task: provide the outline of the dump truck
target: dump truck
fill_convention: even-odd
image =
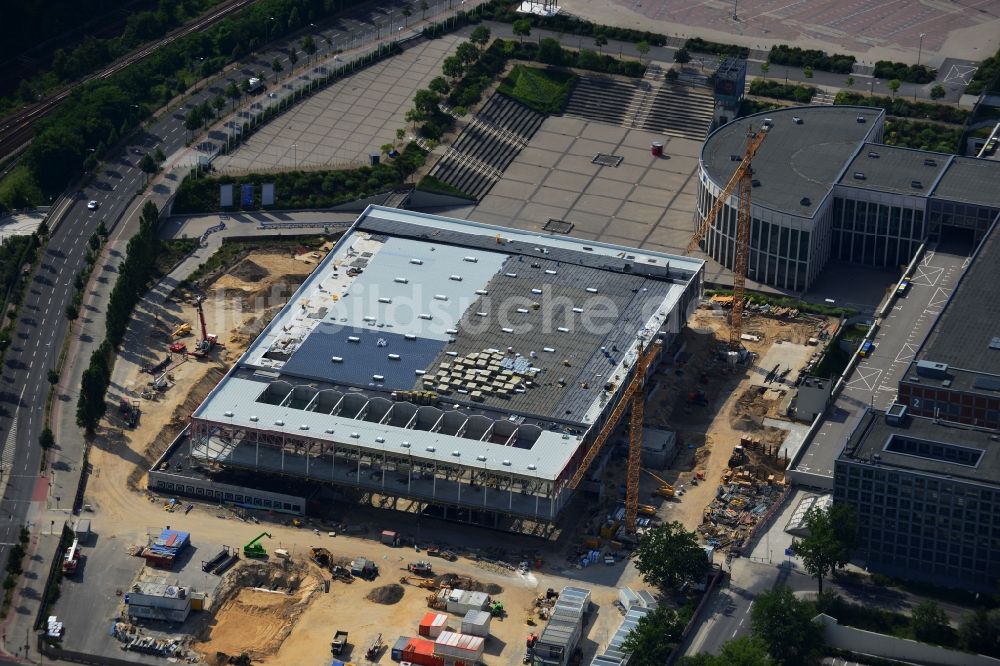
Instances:
[[[347,643],[348,631],[337,630],[331,643],[331,654],[338,655],[342,653]]]

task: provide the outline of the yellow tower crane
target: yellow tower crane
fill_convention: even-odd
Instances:
[[[685,255],[689,254],[696,249],[703,239],[734,191],[738,189],[738,208],[736,238],[733,267],[734,278],[733,285],[733,301],[730,322],[730,349],[736,350],[741,348],[742,319],[745,297],[745,283],[747,274],[751,225],[750,209],[753,174],[751,163],[767,134],[767,125],[755,132],[748,127],[747,146],[741,162],[707,214],[686,248]]]

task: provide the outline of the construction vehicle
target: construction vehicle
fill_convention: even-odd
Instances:
[[[243,547],[244,556],[248,558],[259,559],[267,557],[267,550],[259,543],[264,537],[273,538],[269,533],[263,532]]]
[[[129,428],[133,428],[137,425],[141,412],[138,400],[129,400],[124,397],[120,399],[119,407],[119,411],[123,416]]]
[[[649,344],[640,344],[637,350],[632,377],[605,423],[586,452],[576,471],[568,484],[569,488],[575,490],[586,475],[591,464],[617,427],[625,412],[630,409],[628,435],[629,439],[626,486],[625,517],[625,528],[628,533],[635,534],[637,524],[639,480],[645,400],[645,384],[649,369],[661,352],[662,344],[658,339]]]
[[[186,353],[187,349],[186,344],[181,342],[172,343],[168,348],[171,353]]]
[[[288,550],[284,549],[275,549],[274,553],[277,558],[288,560],[291,556]]]
[[[647,469],[644,468],[641,470],[660,483],[659,488],[653,493],[666,498],[671,498],[675,497],[675,488],[665,480]]]
[[[185,322],[176,327],[172,333],[172,337],[176,338],[184,336],[190,334],[191,330],[191,325]]]
[[[500,618],[505,617],[506,613],[505,608],[502,602],[498,601],[492,601],[489,605],[489,611],[491,616]]]
[[[431,563],[426,561],[418,561],[407,564],[407,571],[414,574],[422,576],[433,576],[433,567]]]
[[[80,552],[79,539],[74,539],[72,543],[65,552],[62,563],[62,572],[66,575],[72,575],[77,569],[80,557]]]
[[[331,654],[338,655],[342,653],[347,643],[348,631],[337,630],[331,643]]]
[[[383,634],[379,633],[368,648],[365,654],[366,659],[372,661],[376,661],[380,653],[383,646],[382,635]]]
[[[217,334],[208,334],[202,304],[205,297],[199,297],[195,299],[195,304],[198,314],[202,337],[195,345],[195,350],[190,354],[201,359],[206,356],[216,347],[225,347],[218,340]]]
[[[311,547],[311,557],[321,568],[329,568],[331,561],[331,555],[328,549],[318,547]]]
[[[697,248],[728,202],[734,190],[738,190],[738,209],[733,267],[733,298],[730,319],[730,333],[729,346],[732,351],[746,353],[741,343],[742,325],[742,317],[745,304],[745,283],[748,270],[751,221],[751,192],[753,185],[753,172],[751,163],[766,136],[769,124],[765,124],[757,133],[748,127],[747,145],[741,161],[727,184],[720,193],[686,248],[685,255],[689,254]]]

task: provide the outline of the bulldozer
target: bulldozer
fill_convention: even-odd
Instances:
[[[184,336],[190,334],[192,328],[190,324],[185,322],[176,327],[172,333],[172,337],[176,338]]]

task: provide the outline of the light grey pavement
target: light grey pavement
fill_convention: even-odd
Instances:
[[[896,301],[877,333],[873,352],[856,366],[796,468],[800,472],[827,478],[831,488],[834,463],[848,437],[867,408],[886,409],[897,395],[898,382],[937,318],[969,260],[968,254],[928,250],[915,270],[909,293]]]
[[[396,130],[409,127],[404,117],[418,89],[426,88],[431,79],[441,75],[441,64],[462,39],[453,33],[437,40],[423,41],[392,58],[374,65],[338,82],[300,103],[259,130],[231,154],[217,157],[212,164],[219,171],[305,167],[320,165],[336,165],[339,169],[349,164],[367,164],[369,154],[380,154],[382,144],[397,142]]]

